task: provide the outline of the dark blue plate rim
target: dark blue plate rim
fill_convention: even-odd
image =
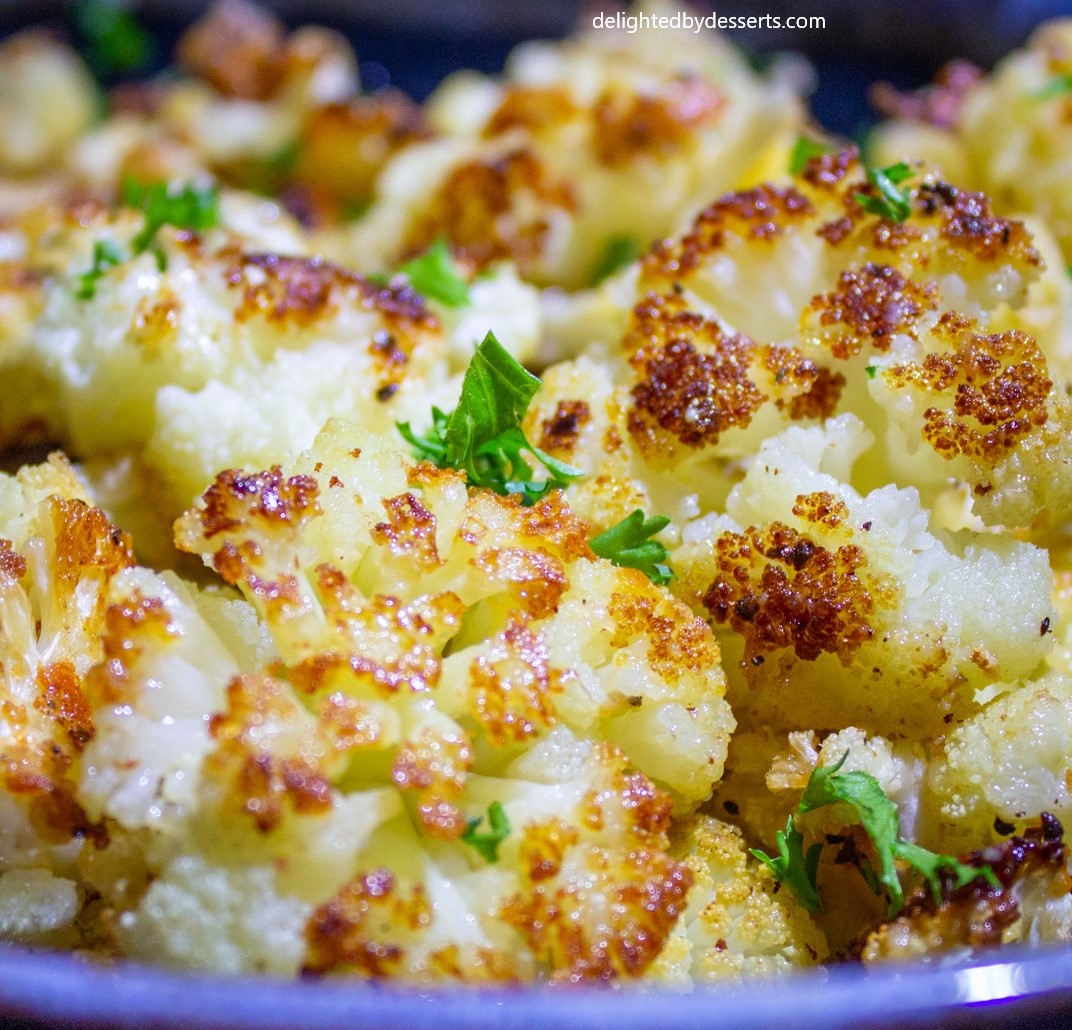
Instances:
[[[1072,1016],[1072,949],[1045,951],[1009,950],[976,964],[960,966],[897,966],[872,971],[843,965],[814,973],[679,994],[664,991],[570,989],[410,991],[338,979],[293,982],[276,979],[173,972],[131,963],[99,964],[72,956],[0,948],[0,1018],[29,1020],[35,1026],[63,1025],[89,1028],[215,1030],[468,1030],[485,1027],[506,1030],[747,1030],[837,1030],[867,1026],[1004,1025],[1013,1014],[1064,1014],[1062,1024]]]

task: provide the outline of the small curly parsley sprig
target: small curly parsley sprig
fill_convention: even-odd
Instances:
[[[890,221],[898,223],[904,222],[911,215],[911,193],[907,188],[901,189],[900,184],[913,176],[914,172],[910,165],[901,162],[881,169],[866,168],[867,181],[877,190],[877,195],[859,192],[855,193],[854,198],[863,209]]]
[[[803,836],[797,824],[803,815],[830,805],[842,803],[853,807],[861,826],[872,840],[879,865],[878,871],[866,865],[860,871],[876,893],[886,892],[889,900],[889,917],[895,917],[904,906],[904,892],[896,866],[897,860],[904,862],[921,874],[937,903],[941,903],[943,886],[941,872],[951,877],[950,889],[955,890],[981,878],[997,889],[1000,885],[991,867],[968,865],[951,856],[937,854],[900,837],[897,809],[874,777],[863,771],[839,772],[848,757],[847,751],[836,765],[814,769],[796,810],[789,818],[785,830],[776,834],[778,855],[773,857],[758,849],[751,849],[751,853],[768,867],[778,880],[786,884],[809,911],[817,911],[821,906],[817,883],[817,873],[823,845],[820,841],[803,852]]]
[[[1043,86],[1029,94],[1029,98],[1039,102],[1072,95],[1072,74],[1057,74]]]
[[[673,571],[666,562],[668,555],[667,549],[660,542],[650,539],[670,524],[670,518],[660,515],[646,519],[643,512],[638,509],[615,525],[590,540],[590,547],[593,552],[619,566],[637,569],[645,574],[654,583],[664,585],[673,578]]]
[[[92,264],[90,268],[78,277],[78,284],[75,290],[75,297],[80,300],[88,300],[95,297],[98,283],[108,268],[116,266],[125,259],[122,251],[117,244],[109,240],[99,239],[94,242]]]
[[[388,286],[395,276],[404,276],[412,287],[425,298],[432,299],[449,308],[458,308],[468,305],[471,299],[468,282],[459,274],[446,239],[440,237],[434,241],[428,249],[401,265],[395,273],[374,273],[366,276],[369,280],[382,286]]]
[[[198,232],[203,232],[216,226],[220,220],[218,190],[214,185],[200,186],[190,183],[175,187],[163,181],[142,183],[130,177],[123,179],[121,197],[124,205],[140,210],[144,216],[144,228],[130,241],[135,255],[149,251],[153,253],[162,272],[167,266],[166,256],[156,239],[157,231],[166,225]]]
[[[489,806],[487,812],[488,829],[478,832],[481,825],[484,821],[484,817],[476,817],[468,820],[467,829],[461,836],[460,840],[474,849],[489,863],[498,861],[498,848],[512,830],[501,802],[493,801]]]
[[[413,448],[418,458],[432,461],[441,468],[454,468],[465,472],[470,486],[488,488],[502,495],[517,494],[525,505],[533,505],[553,489],[563,489],[583,472],[558,460],[528,442],[521,427],[524,416],[541,383],[507,352],[490,331],[477,349],[464,376],[459,404],[449,415],[433,407],[433,425],[427,433],[418,437],[408,422],[396,424],[401,435]],[[534,470],[523,455],[528,453],[550,473],[545,481],[533,480]]]
[[[829,145],[823,142],[815,140],[805,135],[799,135],[795,142],[789,158],[789,173],[795,176],[803,172],[811,158],[824,155],[831,152],[833,148]]]

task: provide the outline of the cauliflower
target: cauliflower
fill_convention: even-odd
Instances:
[[[0,46],[0,172],[17,175],[43,171],[56,162],[75,139],[94,119],[96,86],[88,70],[74,51],[43,32],[30,30],[10,35]]]
[[[972,489],[975,514],[988,524],[1054,526],[1066,520],[1072,507],[1068,477],[1051,475],[1053,464],[1066,465],[1071,408],[1039,343],[1022,329],[1064,325],[1067,290],[1038,294],[1039,311],[1031,309],[1029,288],[1040,279],[1042,261],[1023,225],[994,217],[982,195],[967,193],[918,170],[905,190],[903,222],[867,209],[857,196],[874,206],[876,195],[851,151],[812,158],[792,187],[762,186],[726,197],[704,210],[687,233],[658,245],[640,264],[633,289],[627,276],[582,316],[584,335],[563,325],[561,311],[551,319],[558,338],[597,338],[593,352],[548,370],[544,390],[529,415],[529,428],[555,425],[556,413],[586,404],[586,425],[547,441],[552,453],[594,473],[570,498],[586,516],[620,510],[603,484],[633,495],[645,494],[678,524],[681,504],[717,511],[744,460],[766,439],[795,423],[818,421],[844,411],[858,415],[882,442],[882,450],[863,471],[867,487],[892,481],[919,489],[927,506],[938,504],[954,476]]]
[[[1067,185],[1072,168],[1072,129],[1067,118],[1068,104],[1067,76],[1072,68],[1072,19],[1061,19],[1041,25],[1023,48],[1002,59],[991,75],[960,76],[963,81],[945,117],[935,125],[931,110],[918,110],[913,97],[892,106],[901,117],[881,127],[873,140],[877,152],[885,157],[900,157],[903,153],[924,154],[936,161],[948,175],[959,174],[976,188],[986,190],[1004,212],[1037,214],[1053,228],[1067,261],[1072,260],[1072,192]]]
[[[1012,827],[1048,811],[1063,820],[1072,816],[1072,796],[1067,775],[1067,738],[1072,729],[1072,678],[1055,670],[1035,680],[1005,686],[1005,691],[973,717],[951,733],[928,771],[929,800],[941,839],[956,847],[978,847],[1000,837],[1002,826]]]
[[[309,445],[328,417],[345,416],[376,432],[391,432],[396,420],[427,421],[430,401],[451,408],[458,389],[457,373],[468,363],[476,343],[490,327],[517,356],[526,356],[537,346],[539,314],[535,294],[505,265],[470,289],[468,303],[455,308],[424,300],[399,278],[384,287],[319,259],[259,250],[265,244],[301,251],[302,239],[271,204],[252,211],[246,198],[225,192],[219,210],[225,226],[198,236],[169,226],[158,230],[154,250],[137,253],[143,217],[133,211],[82,210],[77,224],[66,227],[67,253],[44,285],[40,315],[11,358],[12,375],[4,377],[4,419],[17,439],[36,425],[86,460],[105,493],[117,484],[114,469],[133,461],[147,486],[123,507],[152,509],[169,520],[191,502],[220,469],[245,462],[266,464],[287,459]],[[124,260],[101,266],[86,287],[87,269],[97,267],[100,246],[117,246]],[[19,268],[32,280],[35,257]],[[27,378],[40,388],[25,389]]]
[[[694,810],[720,776],[733,720],[725,701],[716,645],[704,622],[641,574],[591,557],[588,526],[553,495],[531,508],[467,486],[460,474],[412,462],[378,438],[332,423],[291,469],[250,474],[226,471],[175,528],[180,548],[200,555],[254,605],[272,636],[279,660],[229,681],[225,706],[209,725],[215,746],[201,765],[203,806],[188,817],[179,853],[234,870],[269,852],[281,863],[277,889],[315,905],[306,927],[305,969],[409,978],[603,978],[639,975],[656,958],[682,908],[692,874],[667,852],[670,812]],[[151,953],[169,962],[170,944]],[[145,919],[147,894],[133,919]]]
[[[681,987],[742,977],[775,975],[821,962],[828,957],[828,949],[821,930],[788,889],[783,891],[767,869],[747,852],[739,830],[712,817],[700,814],[674,829],[672,853],[682,858],[696,880],[687,898],[687,906],[662,954],[648,975],[668,985]]]
[[[514,258],[525,280],[577,289],[587,286],[676,227],[718,191],[736,186],[747,175],[761,147],[787,148],[803,117],[798,100],[787,86],[758,78],[724,37],[665,30],[636,34],[587,28],[562,42],[525,44],[512,54],[500,82],[466,72],[449,78],[428,102],[428,118],[441,136],[406,149],[383,171],[372,210],[335,244],[355,262],[376,255],[386,265],[444,235],[459,256],[480,267],[504,257]],[[644,12],[664,13],[657,4]]]
[[[751,725],[840,728],[848,724],[890,737],[930,738],[977,711],[975,693],[980,688],[1030,674],[1052,646],[1038,628],[1052,615],[1049,568],[1045,552],[1007,537],[966,531],[954,535],[931,529],[914,490],[886,486],[863,496],[847,484],[849,469],[868,444],[868,434],[852,416],[838,416],[821,429],[791,429],[763,444],[751,469],[728,497],[725,516],[711,515],[691,523],[672,559],[680,574],[677,592],[710,611],[726,653],[731,704]]]
[[[1045,812],[1038,823],[1019,835],[966,856],[965,863],[976,866],[989,865],[1000,884],[995,887],[980,879],[957,889],[945,881],[940,902],[921,887],[909,898],[902,914],[880,925],[857,942],[857,951],[867,965],[887,961],[926,961],[950,955],[968,957],[983,950],[1009,944],[1068,943],[1072,938],[1072,880],[1060,822]]]

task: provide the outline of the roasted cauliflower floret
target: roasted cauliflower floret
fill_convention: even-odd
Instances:
[[[1055,20],[1038,28],[1024,48],[1007,56],[989,76],[963,74],[954,97],[946,84],[944,91],[949,98],[943,117],[935,119],[933,106],[921,105],[916,98],[890,98],[896,102],[884,105],[898,119],[879,128],[873,146],[886,157],[910,152],[933,159],[949,175],[959,174],[976,188],[988,191],[1003,212],[1038,214],[1054,231],[1068,260],[1072,260],[1072,192],[1067,185],[1072,168],[1072,128],[1067,117],[1070,100],[1066,81],[1072,67],[1072,20]],[[943,93],[941,80],[930,94]]]
[[[951,734],[932,763],[928,776],[929,804],[934,810],[937,831],[955,847],[977,847],[1001,837],[1000,827],[1021,825],[1024,819],[1036,819],[1043,810],[1065,819],[1072,815],[1072,800],[1067,773],[1067,735],[1072,724],[1072,682],[1066,674],[1051,672],[1037,680],[1014,684]]]
[[[16,476],[0,478],[0,689],[3,693],[3,718],[0,722],[0,773],[13,836],[6,859],[16,864],[48,864],[49,847],[100,832],[78,802],[69,772],[95,731],[94,713],[84,691],[85,676],[103,654],[100,639],[109,580],[133,563],[129,538],[111,526],[102,512],[86,503],[84,490],[64,461],[57,456],[47,465],[25,469]]]
[[[739,830],[710,816],[699,814],[673,830],[672,854],[682,859],[694,878],[684,913],[668,943],[648,975],[668,985],[681,987],[742,977],[775,975],[821,962],[829,955],[821,929],[788,890],[783,890],[763,864],[749,855]]]
[[[812,158],[792,187],[763,186],[719,200],[700,215],[687,233],[659,244],[634,273],[609,287],[581,318],[582,329],[564,329],[560,311],[549,315],[552,332],[600,343],[575,363],[549,369],[544,389],[529,416],[530,433],[583,403],[589,417],[572,433],[549,434],[553,454],[593,473],[572,495],[581,512],[596,519],[615,508],[605,484],[616,484],[620,494],[646,492],[677,523],[688,499],[705,511],[720,507],[741,461],[781,429],[849,411],[859,416],[882,442],[882,452],[857,473],[863,487],[894,481],[919,489],[927,506],[936,505],[954,477],[974,491],[974,513],[991,525],[1051,527],[1067,520],[1072,504],[1066,478],[1049,474],[1050,463],[1065,464],[1071,407],[1042,347],[1017,324],[1037,329],[1063,322],[1064,293],[1043,304],[1048,316],[1024,306],[1043,264],[1023,225],[994,217],[984,197],[949,186],[921,170],[906,170],[903,221],[875,210],[876,193],[851,151]]]
[[[408,149],[383,174],[372,210],[340,245],[357,259],[374,252],[386,264],[445,235],[458,256],[479,266],[512,257],[526,280],[574,289],[585,287],[674,229],[716,193],[741,183],[763,147],[787,146],[802,118],[799,102],[788,87],[758,77],[724,37],[665,30],[637,34],[587,28],[562,42],[526,44],[513,53],[499,82],[465,72],[447,80],[428,103],[429,119],[442,135],[438,141]]]
[[[672,558],[681,575],[677,591],[708,611],[719,630],[727,661],[731,704],[750,721],[792,729],[801,726],[837,728],[850,724],[890,737],[928,738],[977,711],[976,690],[1032,673],[1052,646],[1038,628],[1052,613],[1046,552],[1003,536],[965,532],[949,534],[930,528],[915,491],[884,487],[863,496],[847,484],[851,466],[868,444],[867,434],[852,416],[841,416],[820,429],[793,429],[764,443],[747,475],[728,497],[725,516],[711,515],[690,524]]]
[[[689,812],[707,797],[721,772],[733,719],[724,701],[718,650],[706,624],[640,573],[594,558],[588,547],[590,528],[554,494],[531,508],[466,485],[460,474],[413,463],[384,441],[332,423],[293,468],[253,474],[225,472],[175,528],[180,548],[198,554],[251,601],[271,633],[280,658],[263,671],[231,679],[223,710],[209,725],[215,744],[201,767],[203,807],[187,821],[182,855],[206,850],[212,863],[233,869],[236,856],[270,852],[286,863],[277,888],[315,905],[306,929],[306,968],[428,980],[446,977],[607,979],[641,974],[657,956],[683,907],[692,874],[667,852],[670,812]],[[355,805],[347,837],[308,871],[314,839],[338,840],[346,807]],[[146,919],[147,894],[131,919]]]
[[[856,944],[859,954],[866,964],[888,961],[928,961],[950,955],[968,957],[986,949],[1013,943],[1066,943],[1072,940],[1072,881],[1060,821],[1044,812],[1039,823],[1028,828],[1023,834],[971,853],[964,861],[969,865],[991,867],[998,883],[997,887],[980,878],[958,889],[948,877],[943,879],[941,900],[937,902],[929,890],[920,887],[909,898],[902,914],[881,925]]]
[[[345,415],[375,432],[392,433],[395,420],[427,420],[430,400],[449,409],[459,388],[453,375],[467,364],[477,341],[492,327],[519,357],[531,353],[539,339],[536,295],[506,265],[468,290],[468,302],[453,308],[425,300],[400,277],[383,286],[319,259],[260,250],[262,244],[304,245],[270,204],[252,212],[243,196],[225,192],[219,206],[224,225],[199,234],[166,226],[157,230],[151,249],[142,245],[144,218],[126,207],[111,215],[92,207],[68,212],[68,253],[43,286],[43,312],[11,359],[12,375],[4,377],[4,419],[16,441],[42,434],[62,441],[78,458],[94,460],[94,476],[107,477],[110,463],[137,459],[155,485],[140,503],[171,518],[194,499],[220,469],[244,462],[268,464],[289,458],[308,445],[328,418]],[[32,263],[17,266],[27,277],[26,292],[36,288]],[[114,247],[116,259],[100,259]]]
[[[0,47],[0,172],[16,175],[45,171],[61,159],[65,151],[93,120],[96,109],[96,86],[88,70],[74,51],[43,32],[25,31],[8,37]]]

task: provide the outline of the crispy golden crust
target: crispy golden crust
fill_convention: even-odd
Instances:
[[[552,178],[547,168],[532,150],[520,146],[499,157],[465,163],[454,169],[435,192],[425,213],[415,220],[403,249],[410,255],[422,252],[438,238],[445,237],[457,257],[479,269],[501,260],[514,260],[524,274],[531,273],[538,263],[551,228],[549,213],[556,209],[565,212],[573,211],[578,203],[571,183]]]
[[[915,338],[917,325],[922,315],[937,308],[937,289],[932,283],[920,284],[908,279],[892,266],[869,263],[857,270],[847,270],[841,274],[836,290],[814,297],[809,307],[817,313],[823,341],[835,358],[846,359],[869,347],[879,352],[888,351],[894,335],[904,334]]]
[[[938,402],[924,411],[923,437],[937,453],[948,460],[962,454],[989,466],[997,463],[1027,436],[1045,425],[1049,417],[1048,402],[1053,383],[1046,373],[1046,362],[1035,341],[1019,330],[998,334],[981,334],[972,320],[946,313],[940,320],[933,335],[947,350],[927,354],[922,362],[894,366],[883,374],[893,388],[914,390]]]
[[[860,548],[849,543],[831,551],[783,523],[775,522],[766,527],[752,527],[744,533],[725,533],[716,541],[716,574],[702,601],[717,624],[727,623],[745,639],[745,668],[762,665],[763,654],[791,647],[798,658],[813,661],[824,652],[836,655],[847,665],[855,649],[874,638],[871,622],[877,604],[866,576],[867,559]],[[815,515],[821,521],[839,517],[836,509],[811,496],[797,499],[802,512]]]
[[[727,102],[724,94],[711,83],[697,75],[683,75],[663,85],[654,94],[607,89],[597,100],[593,110],[593,143],[595,154],[601,163],[613,167],[631,162],[642,156],[663,159],[686,148],[701,130],[717,123]]]
[[[213,716],[210,723],[211,736],[219,743],[206,760],[203,769],[204,775],[224,787],[223,805],[251,819],[260,831],[266,833],[277,826],[288,812],[303,814],[325,812],[333,805],[330,782],[322,761],[322,749],[312,730],[302,739],[281,745],[272,738],[292,721],[298,703],[287,685],[266,675],[236,677],[227,686],[225,710]]]

